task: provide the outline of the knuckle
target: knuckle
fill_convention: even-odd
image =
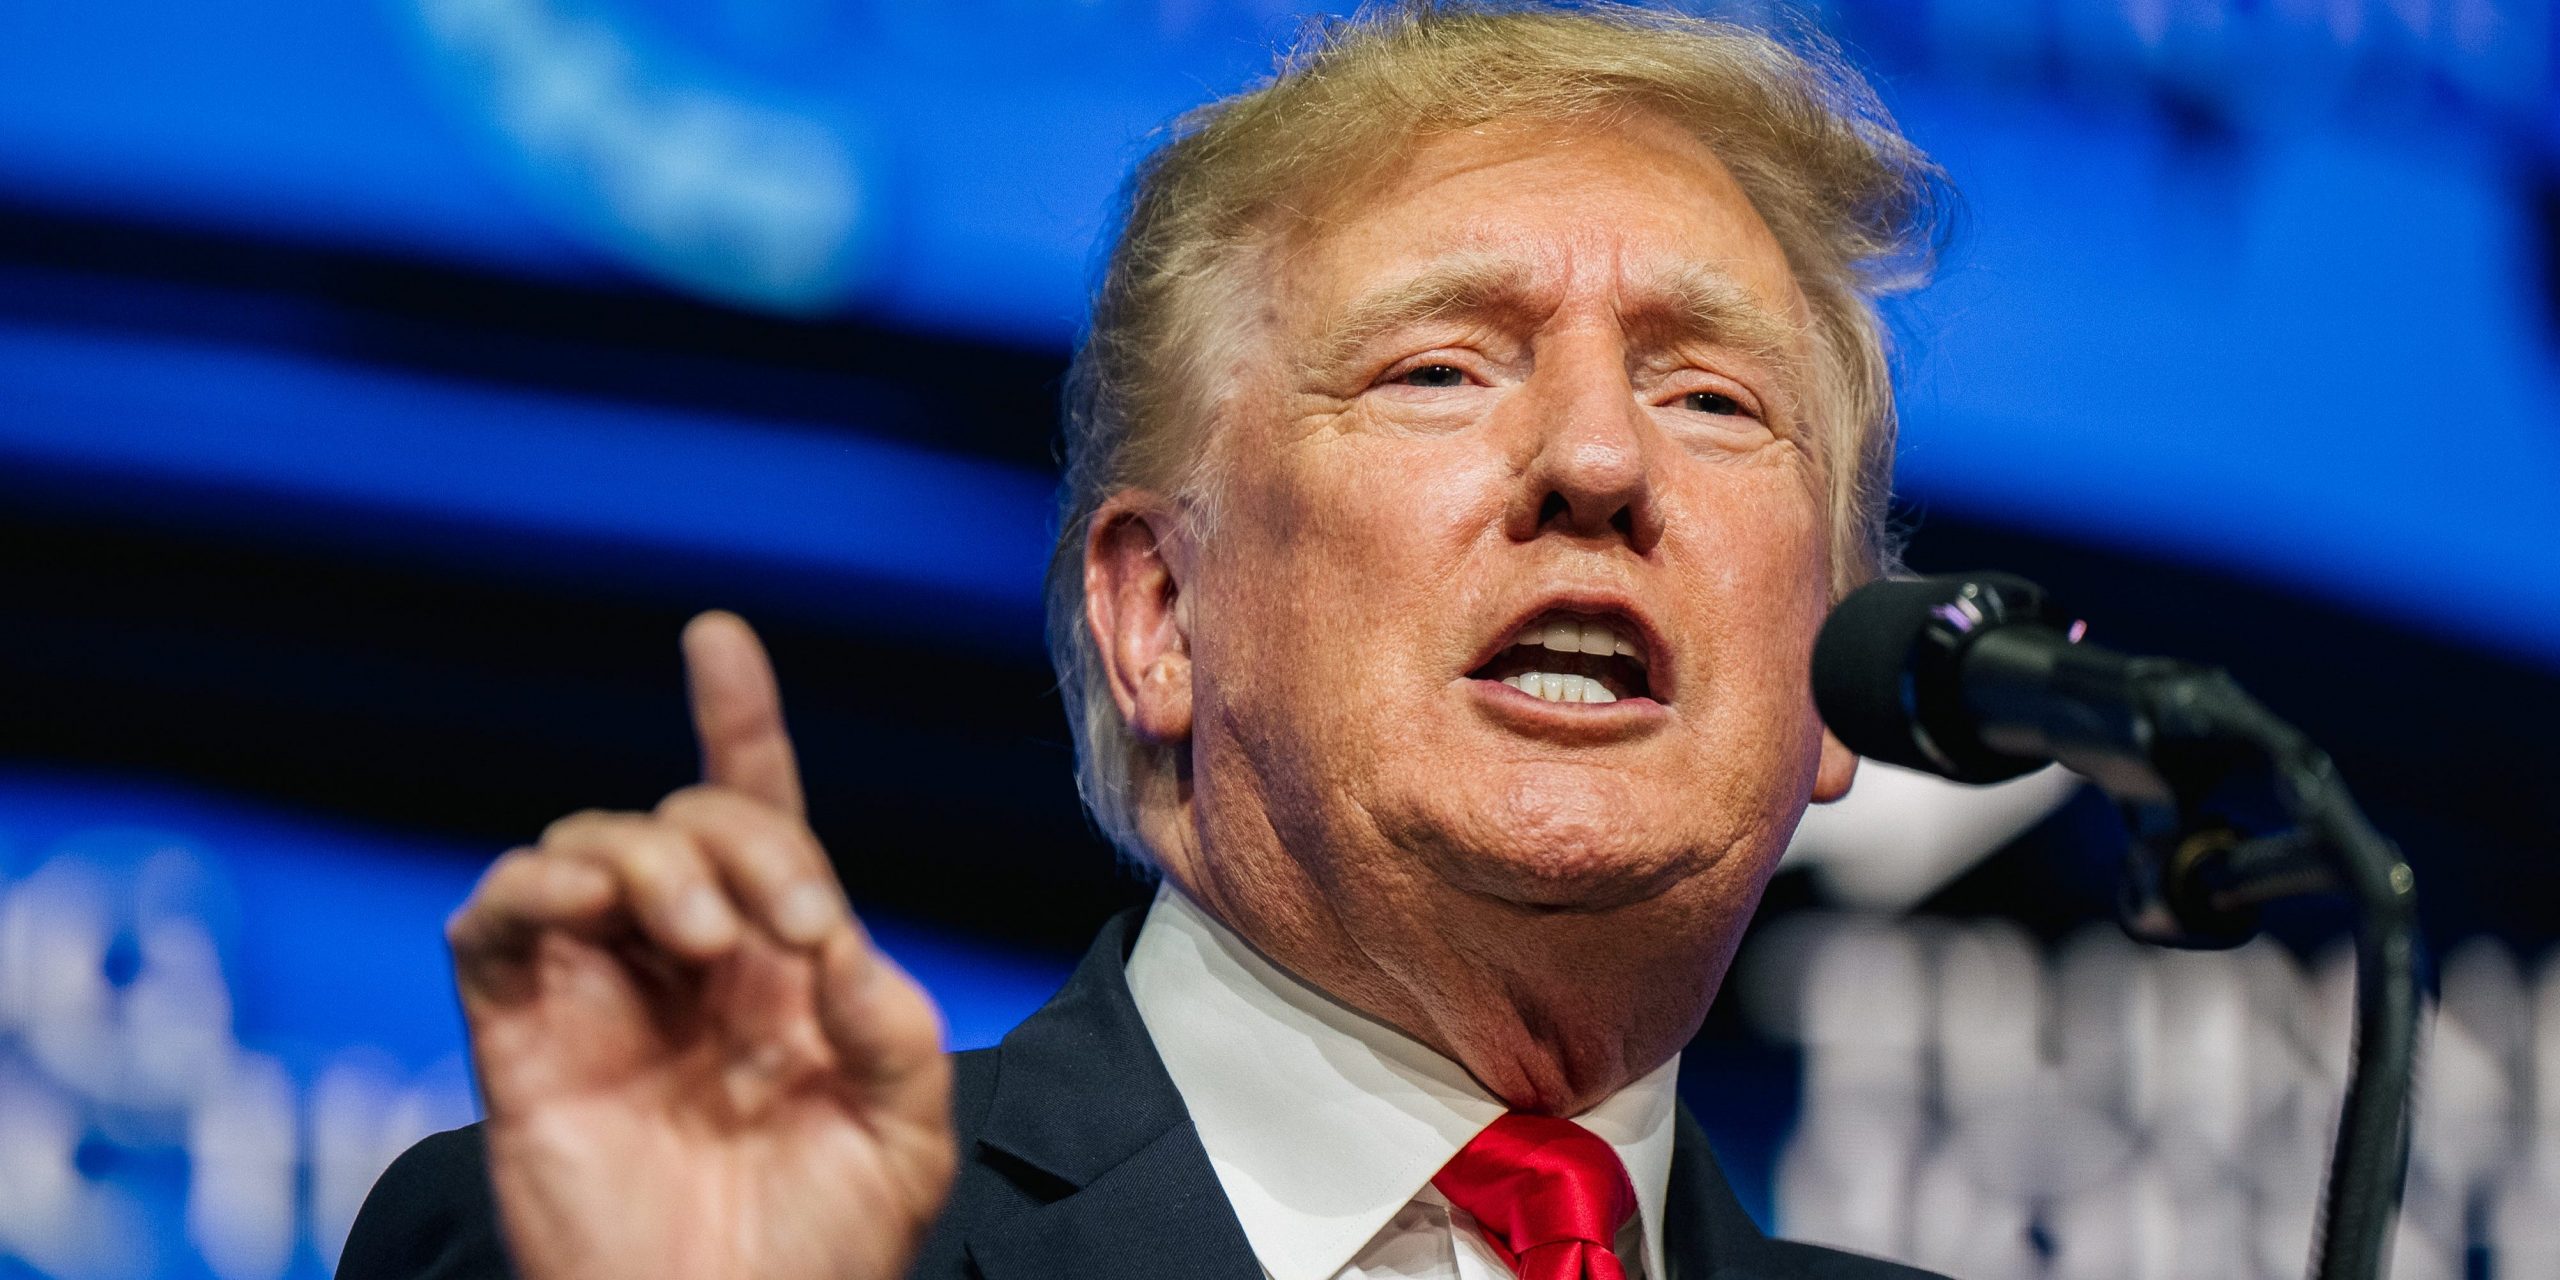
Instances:
[[[576,826],[563,830],[557,838],[546,838],[543,846],[549,856],[582,858],[627,871],[650,872],[683,861],[686,837],[653,815],[622,812],[592,812],[578,817]]]
[[[756,822],[760,816],[758,807],[732,788],[712,783],[700,783],[680,789],[668,795],[658,806],[657,813],[667,819],[702,828],[727,828]]]
[[[613,847],[609,860],[619,873],[631,878],[658,883],[672,883],[689,879],[698,869],[698,858],[691,852],[690,843],[665,828],[652,825],[631,831]]]
[[[656,807],[655,812],[664,817],[676,817],[696,812],[709,800],[717,788],[709,784],[698,783],[683,787],[671,792],[663,798]]]
[[[492,899],[504,897],[538,865],[539,854],[529,847],[511,850],[492,861],[461,908],[455,914],[456,920],[486,908]]]
[[[519,846],[505,851],[492,860],[482,876],[480,883],[484,888],[501,877],[520,873],[515,869],[542,855],[535,846]]]
[[[674,793],[661,803],[659,813],[670,823],[701,836],[704,853],[725,866],[739,866],[751,872],[771,869],[788,859],[795,839],[791,822],[769,808],[729,788],[705,784]]]
[[[555,820],[544,828],[537,844],[545,847],[554,847],[563,843],[577,840],[596,832],[610,822],[616,815],[606,810],[591,808],[577,811]]]

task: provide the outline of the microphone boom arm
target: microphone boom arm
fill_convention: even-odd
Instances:
[[[2405,1181],[2410,1125],[2410,1088],[2422,995],[2413,872],[2395,845],[2372,827],[2354,802],[2327,754],[2252,698],[2223,670],[2150,659],[2115,659],[2124,666],[2136,738],[2144,740],[2147,771],[2130,758],[2099,751],[2095,771],[2060,756],[2122,803],[2136,839],[2121,907],[2126,930],[2138,938],[2177,946],[2230,946],[2255,934],[2259,905],[2311,893],[2342,892],[2354,907],[2356,959],[2355,1038],[2311,1274],[2318,1280],[2366,1280],[2386,1274],[2394,1221]],[[2273,830],[2252,832],[2231,817],[2234,809],[2270,809],[2282,819]]]

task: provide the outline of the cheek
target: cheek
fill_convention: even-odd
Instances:
[[[1384,693],[1430,675],[1446,679],[1431,620],[1471,616],[1470,593],[1490,588],[1465,566],[1485,527],[1498,527],[1500,468],[1446,441],[1333,434],[1276,446],[1250,474],[1233,476],[1212,544],[1201,561],[1194,657],[1230,706],[1257,720],[1284,715],[1295,732],[1326,732],[1326,723],[1389,713],[1385,697],[1344,696],[1347,689]]]
[[[1703,620],[1709,681],[1716,692],[1714,722],[1722,734],[1753,730],[1758,737],[1802,738],[1807,745],[1819,736],[1810,701],[1809,665],[1812,642],[1830,603],[1827,520],[1818,502],[1790,469],[1773,468],[1724,486],[1702,502],[1690,526],[1695,539],[1685,557],[1693,567],[1683,575],[1692,594],[1690,615]]]
[[[1408,631],[1428,617],[1448,616],[1447,603],[1476,583],[1462,567],[1488,528],[1498,528],[1506,474],[1499,462],[1457,438],[1404,438],[1338,432],[1283,448],[1272,464],[1235,493],[1225,531],[1233,536],[1231,574],[1245,595],[1283,598],[1326,637],[1326,648],[1360,650],[1372,661],[1413,651],[1410,644],[1365,644],[1364,640]]]
[[[1721,600],[1720,616],[1765,635],[1802,633],[1807,644],[1828,606],[1830,568],[1827,544],[1827,515],[1818,496],[1805,481],[1798,466],[1770,465],[1739,470],[1691,501],[1701,581]]]

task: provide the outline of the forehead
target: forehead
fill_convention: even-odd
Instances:
[[[1504,122],[1420,139],[1357,188],[1336,193],[1288,239],[1275,280],[1282,315],[1320,323],[1382,285],[1423,274],[1453,259],[1499,264],[1539,300],[1558,307],[1577,295],[1607,296],[1619,302],[1710,273],[1730,280],[1773,316],[1803,317],[1806,308],[1779,243],[1730,172],[1704,143],[1657,116],[1642,113],[1607,122]]]

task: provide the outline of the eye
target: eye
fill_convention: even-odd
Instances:
[[[1465,374],[1456,367],[1444,364],[1433,364],[1418,367],[1398,376],[1395,381],[1404,385],[1427,388],[1446,388],[1464,385],[1467,379]]]
[[[1680,402],[1682,408],[1695,412],[1729,416],[1746,414],[1744,406],[1734,397],[1715,391],[1699,391],[1686,394]]]

